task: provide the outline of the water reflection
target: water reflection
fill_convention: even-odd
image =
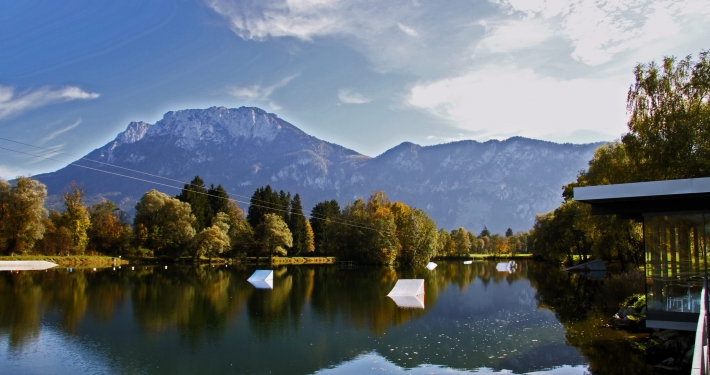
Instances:
[[[564,369],[568,374],[589,367],[592,373],[645,374],[643,363],[632,358],[629,345],[618,332],[597,328],[605,312],[595,308],[603,283],[578,277],[538,263],[521,261],[514,273],[498,272],[494,262],[475,262],[467,266],[458,262],[440,262],[435,270],[368,267],[342,269],[332,266],[286,266],[274,269],[273,289],[257,289],[247,282],[254,268],[192,266],[158,267],[138,266],[120,269],[79,270],[53,269],[46,272],[0,273],[0,343],[6,354],[0,357],[0,368],[13,368],[18,373],[44,373],[29,364],[36,358],[58,358],[69,349],[76,360],[57,367],[55,373],[74,373],[100,367],[107,373],[194,373],[217,372],[305,374],[316,373],[360,373],[359,369],[379,363],[387,371],[415,373],[461,372],[498,373],[506,369],[518,373]],[[425,291],[422,309],[403,309],[386,296],[399,279],[424,279]]]

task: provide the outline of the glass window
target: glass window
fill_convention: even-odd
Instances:
[[[701,291],[706,270],[705,243],[710,223],[702,214],[684,214],[672,215],[648,215],[644,217],[644,231],[647,297],[647,310],[652,311],[681,312],[697,313],[699,309]]]

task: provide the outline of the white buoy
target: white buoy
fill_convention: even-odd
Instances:
[[[469,264],[472,264],[472,261],[470,260],[466,261],[465,261],[462,263],[467,265]]]
[[[167,265],[166,267],[165,265],[165,269],[168,269]]]
[[[134,270],[134,267],[132,265],[131,270]]]

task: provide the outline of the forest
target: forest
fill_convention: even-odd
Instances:
[[[490,233],[486,228],[477,236],[463,228],[451,230],[437,229],[435,222],[423,210],[398,202],[390,202],[383,191],[373,192],[367,200],[357,199],[341,208],[336,199],[315,204],[309,215],[304,214],[299,194],[273,190],[270,186],[260,187],[254,192],[246,215],[221,185],[206,187],[198,175],[174,198],[155,189],[145,193],[138,202],[132,219],[113,202],[106,200],[89,205],[85,204],[86,191],[75,182],[62,193],[63,211],[45,209],[47,194],[45,185],[28,177],[18,177],[13,185],[0,179],[0,253],[7,255],[72,255],[95,254],[117,256],[157,257],[175,259],[188,256],[194,260],[217,257],[228,258],[287,256],[335,256],[340,260],[351,260],[369,264],[423,264],[435,257],[468,257],[470,253],[504,254],[525,252],[527,248],[527,234],[507,231],[505,236]]]

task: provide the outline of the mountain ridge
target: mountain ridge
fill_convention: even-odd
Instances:
[[[343,206],[359,197],[367,197],[372,190],[384,190],[391,200],[399,200],[427,211],[439,226],[449,229],[461,226],[476,232],[486,226],[494,232],[502,232],[509,227],[517,231],[530,229],[536,214],[553,210],[561,200],[561,186],[574,180],[579,170],[585,168],[595,149],[603,143],[581,144],[562,144],[519,137],[482,142],[467,140],[427,146],[404,142],[373,158],[336,144],[313,137],[275,115],[254,107],[227,108],[213,107],[205,109],[188,109],[168,112],[155,125],[135,120],[112,141],[90,152],[85,158],[179,181],[189,181],[197,174],[207,183],[222,184],[231,195],[249,197],[257,187],[269,184],[274,188],[300,194],[306,212],[319,201],[335,199]],[[153,187],[175,196],[181,187],[175,181],[156,186],[143,181],[157,178],[79,159],[78,163],[92,168],[128,175],[131,179],[70,166],[35,177],[47,185],[50,194],[57,194],[73,180],[83,183],[88,193],[109,197],[125,209],[131,209],[139,197]]]

